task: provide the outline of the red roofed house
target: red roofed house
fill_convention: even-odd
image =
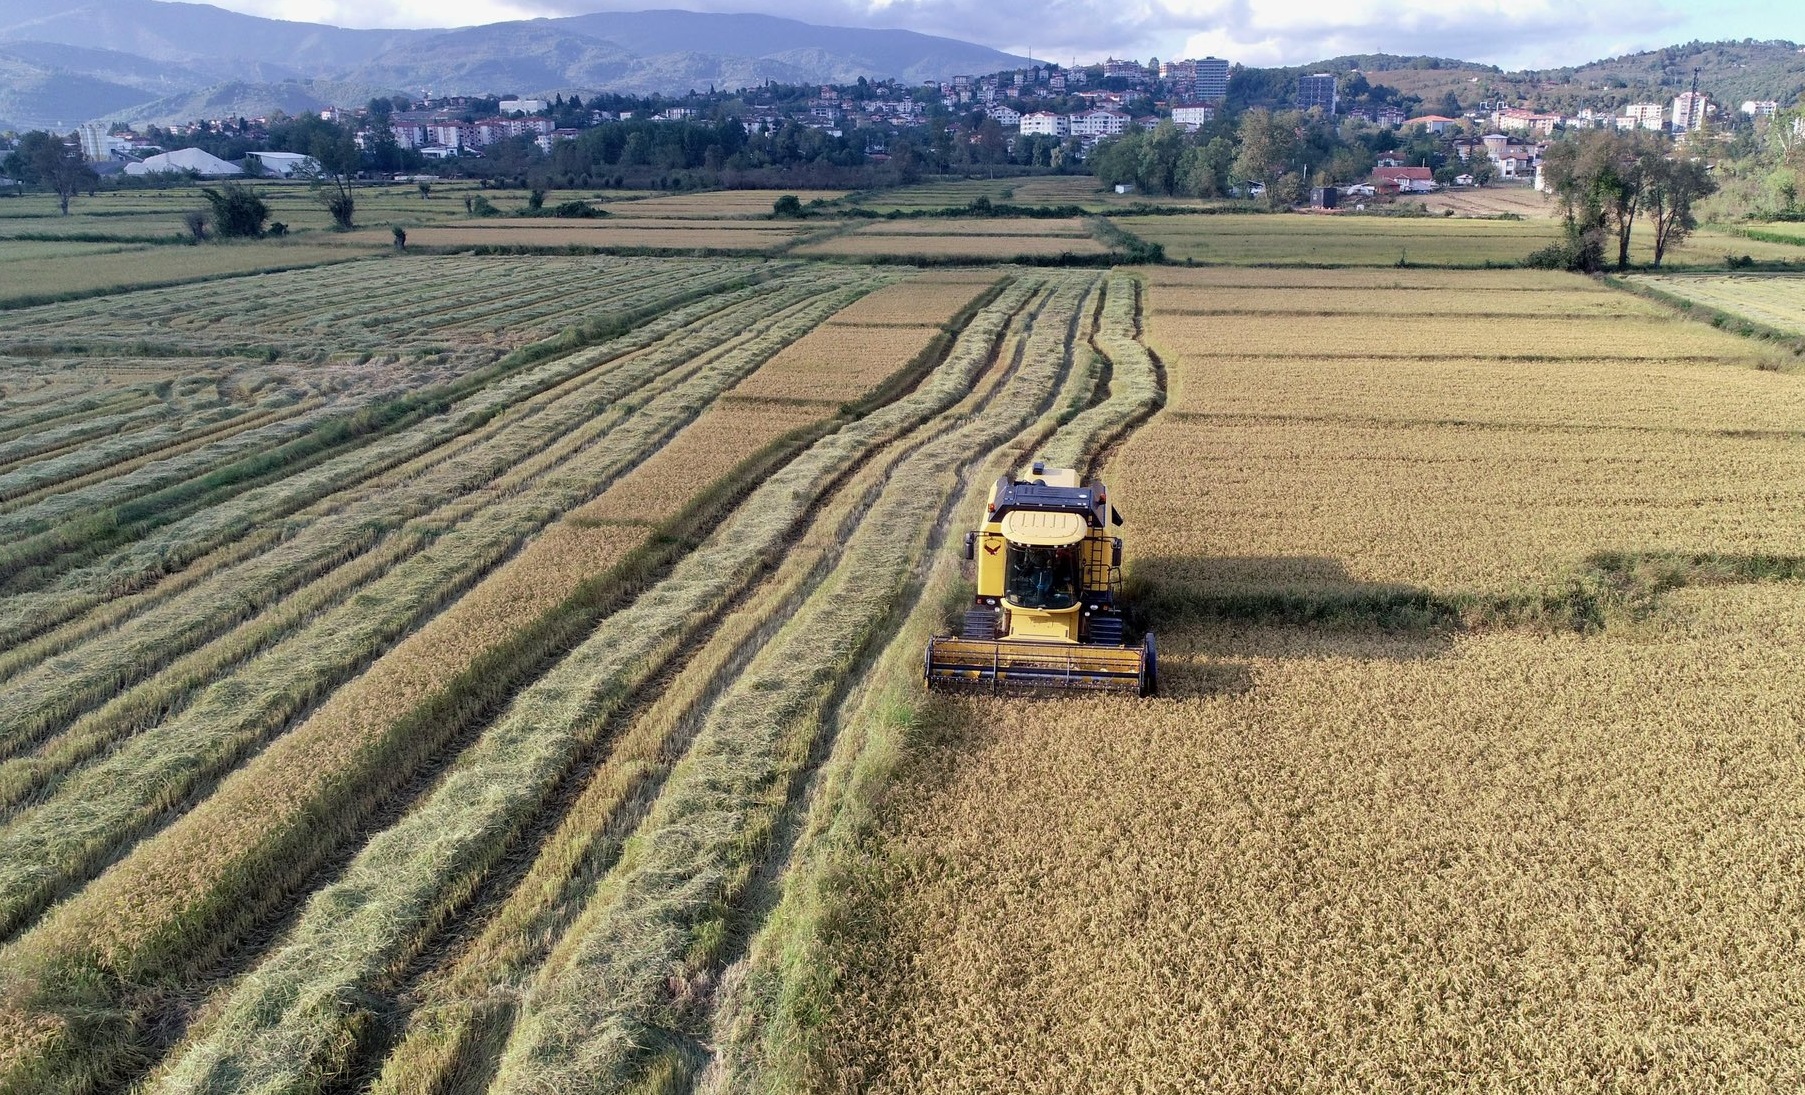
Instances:
[[[1425,167],[1379,167],[1373,171],[1373,185],[1382,192],[1407,193],[1432,191],[1435,187],[1432,169]]]

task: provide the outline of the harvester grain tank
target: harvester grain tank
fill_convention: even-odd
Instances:
[[[1123,523],[1100,480],[1082,484],[1075,470],[1051,469],[1036,461],[1027,479],[1001,478],[990,488],[984,526],[965,535],[965,555],[978,564],[975,604],[965,613],[960,635],[930,638],[926,654],[926,679],[931,688],[972,686],[1005,689],[1098,689],[1153,694],[1158,665],[1152,634],[1129,646],[1121,603],[1121,540],[1111,534],[1109,526]]]

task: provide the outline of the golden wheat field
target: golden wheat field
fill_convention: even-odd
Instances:
[[[23,238],[50,208],[37,197],[0,211],[0,261],[42,281],[0,301],[0,1044],[0,1093],[527,1095],[568,1091],[692,1093],[1790,1091],[1805,1085],[1805,692],[1796,683],[1805,625],[1805,376],[1790,345],[1600,278],[1474,267],[1527,241],[1514,222],[1195,216],[1152,221],[1182,236],[1243,232],[1231,264],[1105,267],[1121,237],[1094,219],[835,217],[832,190],[805,220],[770,219],[779,190],[594,197],[608,219],[463,218],[452,188],[369,187],[364,231],[237,247],[126,238],[180,210],[192,190],[110,196],[86,218],[126,226],[106,244]],[[928,693],[922,651],[972,604],[963,543],[996,479],[1042,460],[1103,475],[1122,515],[1131,622],[1157,635],[1161,689],[1154,697]],[[932,181],[856,201],[925,208],[1035,200],[1132,209],[1086,176]],[[1713,276],[1684,284],[1783,314],[1790,282]],[[1382,254],[1404,235],[1428,251],[1400,268]],[[1256,266],[1335,254],[1353,268]],[[139,272],[198,264],[151,287]]]

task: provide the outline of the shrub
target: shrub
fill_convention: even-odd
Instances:
[[[212,208],[212,218],[216,231],[221,237],[260,238],[264,233],[264,223],[269,217],[269,208],[252,187],[236,183],[225,183],[219,189],[205,188],[201,191]]]

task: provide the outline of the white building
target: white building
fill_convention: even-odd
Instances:
[[[509,99],[499,101],[498,111],[504,115],[510,115],[517,112],[531,114],[545,112],[550,108],[548,101],[537,99]]]
[[[1709,108],[1708,98],[1702,93],[1687,91],[1673,98],[1671,107],[1672,131],[1677,134],[1689,132],[1703,125]]]
[[[1215,105],[1207,103],[1195,103],[1191,104],[1175,105],[1172,109],[1172,120],[1180,125],[1203,126],[1213,121],[1216,113]]]
[[[1638,103],[1626,107],[1626,116],[1631,119],[1632,128],[1637,127],[1648,130],[1660,130],[1666,127],[1666,110],[1660,103]]]
[[[988,109],[987,113],[989,117],[1005,128],[1019,126],[1023,117],[1021,113],[1007,106],[996,106]]]
[[[108,134],[106,124],[95,122],[80,125],[76,131],[84,159],[89,162],[106,162],[114,158],[115,152],[122,152],[130,146],[126,139]]]
[[[246,153],[248,173],[265,175],[280,178],[307,177],[318,172],[320,165],[310,156],[301,153],[281,152],[254,152]]]
[[[1023,115],[1020,120],[1021,132],[1022,136],[1039,135],[1061,137],[1069,135],[1071,131],[1069,120],[1067,116],[1051,112],[1041,111]]]
[[[1741,113],[1755,117],[1773,117],[1777,114],[1779,107],[1778,102],[1773,100],[1761,101],[1751,101],[1742,102],[1740,109]]]
[[[151,156],[140,162],[127,164],[124,170],[127,175],[137,176],[156,174],[182,174],[191,172],[202,177],[225,177],[243,174],[242,169],[236,165],[213,156],[198,148],[188,148]]]
[[[1073,136],[1088,137],[1101,137],[1117,135],[1125,132],[1131,120],[1129,115],[1123,112],[1105,109],[1096,109],[1071,115],[1069,119],[1069,131]]]

